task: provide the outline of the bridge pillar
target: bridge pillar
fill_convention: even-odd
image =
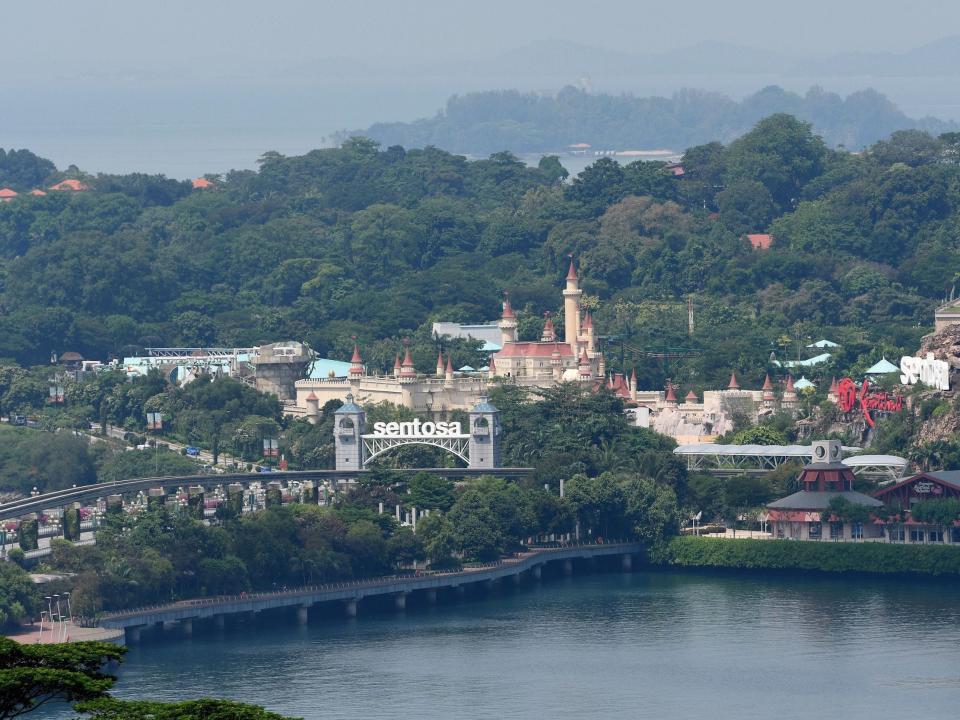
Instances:
[[[309,605],[304,604],[297,608],[297,621],[299,625],[307,625],[309,618]]]
[[[571,576],[573,573],[573,564],[571,559],[567,559],[563,561],[562,569],[565,576]]]
[[[399,592],[394,597],[394,603],[396,610],[401,611],[406,609],[407,593],[405,592]]]
[[[126,644],[138,644],[141,639],[141,626],[135,626],[126,628]]]
[[[428,604],[432,605],[436,604],[437,600],[437,591],[434,589],[430,589],[425,591],[425,598]]]
[[[466,594],[466,587],[463,585],[458,585],[454,589],[457,598],[460,599],[464,598]]]
[[[531,575],[534,580],[540,580],[542,576],[542,567],[539,565],[535,565],[531,570]]]
[[[345,614],[349,617],[356,617],[357,613],[357,599],[350,599],[345,601],[344,602],[344,608]]]
[[[225,615],[222,614],[214,616],[214,624],[217,629],[221,630],[225,628]]]
[[[519,572],[511,576],[513,586],[518,586],[520,585],[522,580],[521,575]]]
[[[185,618],[181,623],[183,634],[190,637],[193,633],[193,618]]]
[[[630,572],[632,569],[632,555],[628,554],[624,554],[621,559],[621,567],[624,572]]]

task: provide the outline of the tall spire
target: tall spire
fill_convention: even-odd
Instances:
[[[400,355],[398,352],[395,357],[395,361],[393,371],[394,376],[399,377],[402,368]]]
[[[735,373],[735,371],[732,371],[729,383],[727,389],[733,390],[740,389]]]
[[[355,342],[349,373],[350,377],[358,377],[362,375],[364,371],[362,358],[361,357],[358,344]]]
[[[585,349],[582,349],[578,362],[578,372],[581,378],[589,378],[592,374],[590,362]]]
[[[578,276],[572,254],[570,256],[570,262],[568,272],[566,276],[567,281],[578,281]]]
[[[668,378],[666,382],[666,389],[665,402],[669,404],[677,404],[677,399],[674,390],[674,385],[670,379]]]
[[[767,403],[773,402],[775,398],[773,385],[767,372],[762,389],[763,393],[762,396],[762,400]]]
[[[501,347],[505,347],[509,343],[516,343],[517,321],[509,299],[509,293],[505,292],[504,297],[502,315],[498,324],[501,335]]]
[[[581,300],[583,294],[579,287],[579,282],[572,255],[571,254],[570,267],[566,279],[566,285],[562,293],[564,301],[564,339],[571,349],[571,353],[575,356],[579,355],[581,320],[580,312]]]
[[[436,375],[441,377],[444,373],[444,365],[443,361],[442,352],[438,352],[438,355],[436,367]]]
[[[511,305],[509,297],[509,292],[504,291],[504,299],[502,305],[502,318],[514,318],[515,316],[514,312]]]

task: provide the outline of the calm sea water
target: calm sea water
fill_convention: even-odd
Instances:
[[[388,610],[362,612],[356,620],[318,616],[306,627],[297,627],[291,616],[261,619],[252,625],[229,625],[223,631],[198,626],[192,638],[183,640],[175,630],[148,637],[130,652],[117,687],[117,695],[172,699],[210,695],[256,702],[278,712],[309,718],[518,718],[736,718],[740,720],[826,716],[850,719],[888,717],[952,718],[960,695],[960,611],[956,585],[867,580],[638,572],[551,580],[435,607],[411,606],[401,615]]]

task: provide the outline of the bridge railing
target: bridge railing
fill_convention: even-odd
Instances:
[[[608,542],[602,543],[577,542],[555,547],[533,548],[533,552],[521,552],[516,556],[483,563],[472,563],[465,565],[463,570],[440,571],[428,570],[370,578],[334,582],[273,591],[262,591],[191,599],[148,605],[130,609],[103,613],[98,616],[100,620],[120,619],[149,613],[158,610],[172,611],[180,609],[201,608],[240,602],[298,597],[339,590],[376,588],[412,580],[456,576],[467,578],[475,571],[519,564],[533,557],[579,548],[594,547],[599,548],[638,544],[634,542]]]

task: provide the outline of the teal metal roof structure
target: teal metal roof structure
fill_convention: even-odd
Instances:
[[[814,383],[803,376],[798,380],[794,384],[794,389],[799,390],[813,389],[816,387]]]
[[[346,362],[323,358],[314,358],[309,375],[309,379],[325,379],[332,376],[335,377],[348,377],[350,367],[350,363]]]
[[[899,368],[887,360],[885,356],[864,373],[868,375],[877,375],[895,373],[899,373]]]
[[[805,346],[808,348],[816,348],[820,349],[827,348],[835,348],[840,346],[839,344],[826,339],[822,339],[818,341]]]
[[[822,354],[803,360],[787,360],[782,362],[774,360],[773,363],[778,366],[790,368],[797,367],[810,367],[818,365],[828,361],[832,358],[832,355],[828,353],[822,353]]]

